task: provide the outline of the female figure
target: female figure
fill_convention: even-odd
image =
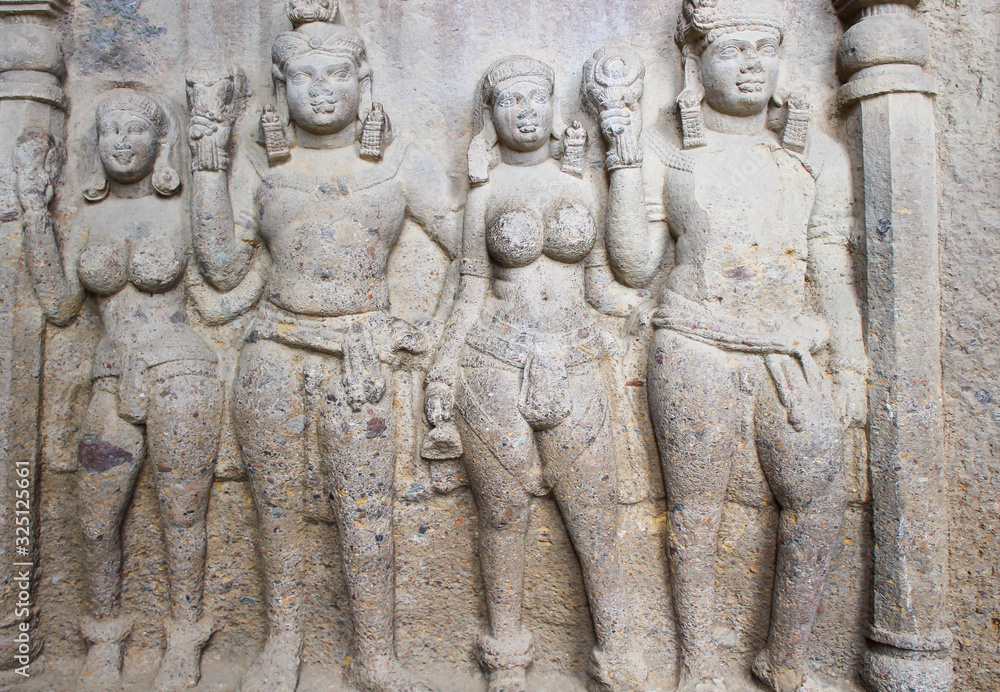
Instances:
[[[552,157],[554,75],[551,67],[529,57],[513,56],[497,61],[484,76],[477,96],[476,137],[470,147],[470,176],[475,185],[466,204],[460,292],[428,378],[426,412],[437,431],[448,428],[454,403],[469,477],[480,515],[480,552],[490,629],[480,642],[481,661],[489,673],[491,692],[526,691],[525,670],[532,660],[531,636],[521,626],[525,541],[531,498],[553,492],[579,557],[597,636],[590,669],[599,689],[630,690],[643,683],[647,673],[641,652],[633,646],[630,616],[617,539],[617,494],[607,404],[598,361],[609,353],[611,337],[597,329],[588,301],[612,309],[599,290],[608,284],[592,188],[566,170],[580,171],[584,133],[577,123],[562,141],[563,166]]]
[[[216,355],[187,323],[183,277],[192,248],[185,205],[172,199],[181,185],[170,159],[179,134],[170,108],[156,96],[126,90],[101,100],[96,113],[101,180],[83,194],[90,203],[78,217],[89,238],[75,268],[81,284],[95,297],[105,330],[94,357],[92,393],[79,442],[79,485],[80,519],[84,535],[85,572],[92,614],[80,626],[89,648],[78,688],[105,692],[119,688],[124,642],[132,629],[133,617],[121,613],[122,551],[121,526],[140,469],[148,455],[153,466],[166,545],[172,616],[166,623],[168,646],[155,684],[158,691],[181,689],[198,683],[200,653],[212,632],[212,622],[201,615],[206,543],[205,519],[212,482],[221,416],[222,386],[216,375]],[[41,162],[53,143],[39,134],[21,142],[22,176],[26,181],[29,157]],[[61,286],[62,300],[48,299],[67,314],[78,310],[81,297],[53,276],[52,286]],[[59,257],[50,231],[46,239],[31,228],[32,256]]]
[[[259,521],[259,545],[265,582],[269,631],[265,648],[243,678],[242,692],[290,692],[296,688],[303,640],[303,578],[309,559],[303,539],[307,450],[317,445],[339,532],[355,638],[350,667],[353,680],[365,691],[396,692],[427,689],[402,669],[394,654],[394,578],[393,511],[394,446],[391,377],[402,351],[425,351],[423,334],[390,315],[386,263],[409,215],[452,257],[459,237],[448,179],[432,159],[400,139],[393,140],[384,111],[370,102],[371,73],[361,35],[334,22],[336,3],[289,2],[289,17],[297,29],[279,34],[272,48],[273,74],[298,146],[287,147],[278,114],[267,108],[262,119],[272,170],[265,169],[259,184],[235,179],[231,202],[226,152],[232,123],[221,109],[203,109],[193,102],[192,147],[196,151],[192,213],[198,257],[204,275],[215,288],[229,292],[243,281],[253,264],[257,232],[272,260],[255,320],[241,352],[234,389],[235,424]],[[212,81],[204,74],[192,74],[191,83]],[[235,197],[248,189],[256,198]]]
[[[685,55],[685,88],[678,99],[683,137],[678,143],[671,129],[653,128],[643,139],[655,156],[612,151],[607,235],[609,259],[619,278],[628,285],[643,285],[656,275],[664,244],[655,242],[659,230],[647,225],[645,182],[663,202],[668,229],[676,241],[676,262],[666,279],[653,324],[657,327],[649,355],[649,405],[661,453],[668,498],[671,585],[681,638],[682,670],[679,691],[726,692],[712,632],[715,625],[716,546],[723,505],[739,435],[749,435],[781,513],[768,642],[753,664],[754,674],[774,692],[807,690],[804,666],[810,632],[846,505],[840,424],[863,424],[865,415],[865,356],[847,246],[852,221],[850,167],[845,152],[820,133],[807,132],[808,108],[800,99],[790,99],[787,121],[781,136],[767,128],[768,108],[775,91],[783,26],[780,6],[770,0],[685,0],[676,35]],[[634,141],[640,128],[638,104],[618,104],[601,110],[602,129],[612,145],[625,133]],[[833,374],[833,397],[813,354],[827,353]]]

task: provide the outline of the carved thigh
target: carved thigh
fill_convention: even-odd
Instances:
[[[526,501],[527,493],[542,495],[548,492],[542,481],[541,461],[533,430],[523,418],[518,408],[522,371],[501,365],[492,359],[473,356],[463,366],[460,386],[457,393],[458,424],[466,452],[465,459],[468,476],[481,511],[506,513],[511,502],[516,504]]]
[[[720,505],[724,498],[738,437],[741,414],[738,371],[743,362],[742,357],[659,328],[651,344],[647,377],[650,412],[663,466],[670,503]]]
[[[343,530],[368,526],[375,532],[384,531],[387,524],[391,523],[393,492],[395,447],[392,390],[389,386],[378,401],[364,403],[360,411],[353,411],[347,401],[341,369],[336,366],[337,361],[330,359],[320,392],[323,413],[319,433],[323,472],[329,480],[336,517]],[[388,383],[392,381],[392,373],[387,364],[381,364],[382,374]]]
[[[842,434],[831,397],[823,388],[807,386],[801,367],[793,359],[784,359],[783,366],[790,394],[797,402],[797,411],[803,422],[801,431],[797,431],[789,422],[788,411],[779,398],[773,380],[765,369],[760,376],[755,405],[755,431],[758,456],[773,494],[782,507],[798,511],[806,510],[815,500],[823,499],[843,485],[843,465]]]
[[[259,509],[297,509],[300,496],[301,468],[304,451],[304,432],[307,423],[302,372],[302,352],[270,341],[263,340],[245,345],[241,354],[234,384],[234,421],[236,435],[245,461],[252,494]]]

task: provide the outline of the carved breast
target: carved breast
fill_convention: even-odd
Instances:
[[[98,243],[89,244],[80,256],[78,264],[78,275],[85,288],[98,295],[111,295],[121,290],[127,283],[128,250],[124,242],[120,244]]]
[[[543,254],[557,261],[572,264],[583,260],[591,251],[596,241],[596,226],[592,215],[581,203],[570,201],[563,201],[554,205],[544,219],[530,209],[525,208],[501,212],[489,219],[486,229],[486,243],[490,256],[502,266],[512,268],[527,266],[535,261]]]

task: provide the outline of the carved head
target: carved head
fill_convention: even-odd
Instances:
[[[132,91],[127,91],[107,97],[98,104],[96,111],[98,150],[103,170],[99,181],[84,192],[89,201],[98,201],[108,195],[108,178],[120,183],[127,184],[139,182],[152,174],[152,186],[157,193],[168,197],[180,189],[180,179],[171,161],[172,154],[178,139],[177,123],[169,107],[155,96]]]
[[[366,58],[364,42],[357,32],[345,26],[323,22],[312,22],[303,25],[294,31],[284,32],[275,39],[272,48],[272,73],[276,84],[283,88],[290,116],[297,126],[312,134],[323,135],[337,133],[358,120],[363,100],[370,99],[371,79],[372,72]]]
[[[548,144],[553,128],[553,118],[554,70],[546,64],[527,56],[509,56],[494,63],[483,77],[481,101],[489,110],[498,140],[510,149],[523,152],[534,151]]]
[[[783,15],[781,6],[773,0],[684,0],[675,38],[683,50],[685,66],[685,87],[678,100],[682,107],[691,108],[704,98],[714,110],[730,115],[745,116],[763,112],[775,91],[779,72],[778,51],[783,33]]]

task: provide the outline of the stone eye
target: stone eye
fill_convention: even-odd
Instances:
[[[728,46],[719,51],[718,57],[725,60],[730,60],[735,59],[739,57],[740,53],[739,49],[734,46]]]

